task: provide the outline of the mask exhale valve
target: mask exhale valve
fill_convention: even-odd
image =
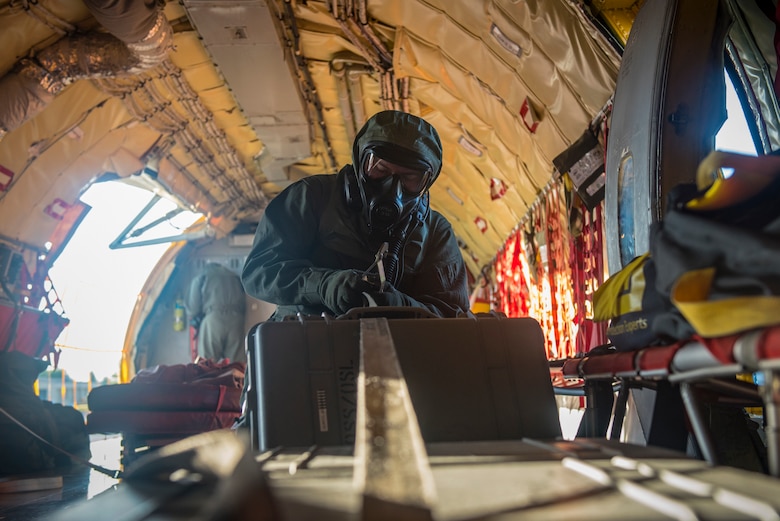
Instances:
[[[385,184],[390,185],[380,192],[376,193],[370,202],[369,213],[369,227],[371,235],[384,234],[389,235],[394,227],[398,224],[402,217],[403,203],[399,179],[391,178],[386,180]]]

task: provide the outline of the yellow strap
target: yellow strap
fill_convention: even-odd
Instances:
[[[701,196],[693,199],[686,204],[687,208],[693,210],[710,210],[721,209],[745,201],[761,192],[765,188],[775,179],[780,171],[780,157],[771,155],[757,156],[752,156],[722,151],[714,150],[705,157],[699,165],[696,178],[698,190],[707,190]],[[722,168],[731,168],[735,171],[729,178],[722,178]]]
[[[646,253],[635,258],[623,268],[608,279],[598,288],[593,297],[594,309],[594,321],[605,321],[627,313],[641,310],[642,300],[644,293],[645,281],[642,266],[650,253]]]
[[[672,301],[682,314],[699,334],[705,337],[716,337],[728,335],[751,329],[763,327],[780,323],[780,296],[744,296],[708,301],[715,272],[714,267],[686,272],[677,280],[671,294]]]

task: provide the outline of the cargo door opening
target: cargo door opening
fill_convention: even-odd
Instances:
[[[117,181],[93,183],[79,198],[90,209],[54,262],[49,273],[70,322],[57,338],[54,346],[61,352],[57,372],[52,372],[53,367],[38,377],[41,398],[86,411],[86,397],[93,386],[117,382],[122,351],[129,319],[142,287],[150,272],[170,245],[170,237],[179,238],[201,214],[179,209],[173,201],[155,196],[149,190]],[[145,244],[137,247],[111,248],[112,244],[130,222],[142,226],[158,220],[154,229],[145,230]],[[158,200],[150,209],[150,200]]]

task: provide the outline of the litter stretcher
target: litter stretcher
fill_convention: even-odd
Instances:
[[[684,449],[684,438],[674,435],[691,431],[705,460],[713,464],[719,463],[715,440],[706,420],[703,405],[714,401],[739,407],[763,407],[768,472],[773,476],[780,476],[780,391],[780,326],[717,338],[697,337],[688,341],[630,351],[588,355],[562,361],[552,370],[568,382],[582,380],[586,399],[586,435],[619,439],[630,389],[652,387],[658,391],[660,399],[649,430],[651,438],[655,432],[665,434],[666,440],[648,440],[648,444],[657,444],[677,449]],[[759,373],[764,381],[763,386],[736,378],[736,375]],[[679,393],[679,402],[674,399],[675,393]]]

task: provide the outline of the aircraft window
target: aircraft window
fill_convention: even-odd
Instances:
[[[635,181],[633,161],[633,157],[629,154],[621,159],[620,165],[618,171],[618,199],[619,217],[618,221],[619,247],[622,266],[626,266],[636,255],[636,248],[634,234],[634,216],[635,212],[634,203],[636,199],[634,192]]]
[[[727,72],[725,75],[726,91],[726,101],[727,119],[717,134],[715,140],[715,145],[716,149],[720,150],[740,153],[753,156],[757,155],[756,147],[741,103],[730,76]],[[723,173],[728,176],[728,171]]]
[[[727,94],[727,107],[730,121],[734,114],[742,113],[740,118],[745,118],[747,131],[742,127],[740,140],[732,137],[722,138],[716,147],[726,150],[754,154],[764,154],[780,148],[780,108],[774,87],[774,82],[777,71],[777,57],[774,41],[776,29],[774,4],[768,2],[728,0],[727,4],[732,18],[732,22],[725,43],[725,68],[728,74],[726,82]],[[728,97],[735,94],[736,99],[729,100]],[[748,146],[752,135],[753,147]],[[733,111],[728,104],[732,102]],[[733,87],[733,93],[727,91]],[[721,133],[729,132],[722,129]]]
[[[186,233],[187,228],[200,218],[202,214],[196,214],[186,209],[185,204],[168,192],[166,188],[152,177],[143,175],[138,179],[150,195],[149,201],[109,245],[111,249],[125,248],[198,239],[212,232],[207,226],[200,230]]]

